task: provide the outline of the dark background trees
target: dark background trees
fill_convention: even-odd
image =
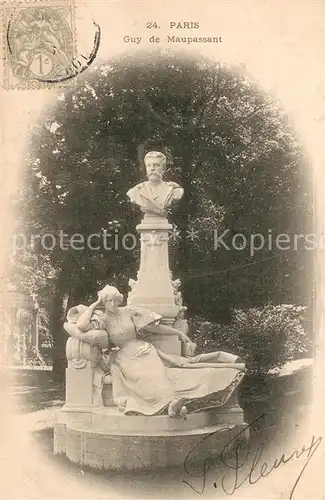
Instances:
[[[144,178],[143,157],[148,150],[162,150],[168,158],[166,177],[184,186],[184,197],[169,217],[179,230],[179,238],[170,242],[170,263],[174,276],[182,278],[183,296],[189,315],[199,314],[211,321],[229,322],[232,308],[258,306],[268,302],[310,304],[312,275],[310,254],[302,249],[283,251],[265,248],[252,256],[248,250],[213,248],[213,230],[229,230],[226,241],[239,233],[249,236],[255,232],[267,235],[303,233],[311,232],[312,211],[309,166],[288,118],[276,101],[265,95],[247,76],[243,67],[231,68],[200,59],[183,60],[174,54],[155,55],[136,60],[125,57],[94,67],[77,80],[73,89],[58,89],[57,100],[50,109],[46,109],[30,135],[24,180],[14,202],[22,229],[28,235],[50,233],[58,239],[60,230],[70,235],[81,233],[84,237],[107,229],[120,236],[128,232],[134,233],[141,214],[128,202],[126,191]],[[110,281],[126,293],[128,277],[134,277],[138,268],[139,247],[130,252],[119,245],[119,250],[61,249],[46,250],[38,244],[26,249],[34,266],[22,265],[22,256],[17,254],[14,281],[22,283],[27,289],[31,287],[27,274],[44,273],[46,266],[51,266],[50,279],[32,285],[38,298],[50,310],[55,347],[55,366],[58,373],[64,365],[64,338],[62,322],[66,309],[73,304],[90,300],[100,285]],[[199,231],[198,238],[189,238],[188,230]],[[36,257],[40,266],[35,270]]]

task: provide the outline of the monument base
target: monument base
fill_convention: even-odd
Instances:
[[[97,469],[116,470],[129,470],[152,469],[180,466],[190,457],[191,463],[219,455],[230,442],[233,447],[239,440],[247,438],[246,424],[243,419],[243,410],[237,405],[231,406],[227,405],[221,408],[189,414],[186,419],[180,418],[171,418],[167,415],[149,416],[125,416],[115,407],[94,408],[91,412],[80,413],[76,419],[73,412],[62,409],[54,427],[54,454],[65,454],[70,461],[81,466],[89,466]]]

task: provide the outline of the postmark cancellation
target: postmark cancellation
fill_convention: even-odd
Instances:
[[[7,89],[21,88],[26,89],[46,87],[55,82],[61,81],[67,74],[68,69],[75,53],[75,9],[74,2],[70,0],[46,0],[44,1],[28,1],[17,3],[1,3],[2,45],[2,78],[3,86]]]

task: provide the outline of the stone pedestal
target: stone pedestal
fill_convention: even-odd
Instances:
[[[180,306],[175,304],[175,296],[172,284],[171,274],[169,268],[169,257],[168,246],[169,234],[172,228],[165,217],[145,214],[143,219],[136,229],[140,233],[141,249],[140,267],[138,272],[137,279],[128,298],[128,304],[143,307],[151,310],[163,316],[162,323],[172,325],[180,310]],[[154,336],[148,340],[157,347],[170,354],[181,354],[181,344],[177,337],[170,337]]]
[[[136,228],[141,236],[141,255],[140,266],[135,287],[129,295],[129,304],[146,307],[163,316],[166,323],[172,323],[178,314],[179,308],[175,303],[175,300],[169,267],[168,243],[169,237],[169,231],[173,228],[164,217],[150,216],[146,215],[140,224]]]
[[[98,371],[98,365],[101,358],[101,353],[99,348],[72,337],[67,340],[66,349],[66,354],[68,362],[68,366],[66,370],[66,398],[64,407],[66,411],[79,411],[86,412],[94,406],[102,406],[101,386],[101,382],[96,383],[96,374]]]
[[[249,436],[247,426],[244,422],[242,410],[237,404],[235,395],[226,405],[220,408],[197,412],[189,415],[186,420],[178,418],[173,419],[166,415],[150,416],[125,416],[115,407],[93,408],[90,414],[76,415],[62,411],[58,416],[54,429],[55,454],[65,454],[69,460],[82,467],[86,465],[97,469],[118,470],[133,470],[148,469],[152,470],[165,467],[182,466],[191,453],[191,463],[204,460],[205,458],[219,455],[227,444],[234,438],[233,445],[236,445],[236,436],[240,439],[245,439]]]

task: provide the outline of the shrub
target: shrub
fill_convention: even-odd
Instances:
[[[310,347],[304,325],[306,307],[282,304],[276,306],[272,305],[244,310],[237,309],[233,311],[232,323],[225,325],[215,324],[198,317],[193,318],[189,321],[191,336],[198,346],[198,350],[209,351],[220,349],[239,355],[245,363],[248,373],[267,374],[271,368],[278,368],[288,361],[301,358],[309,352]]]

